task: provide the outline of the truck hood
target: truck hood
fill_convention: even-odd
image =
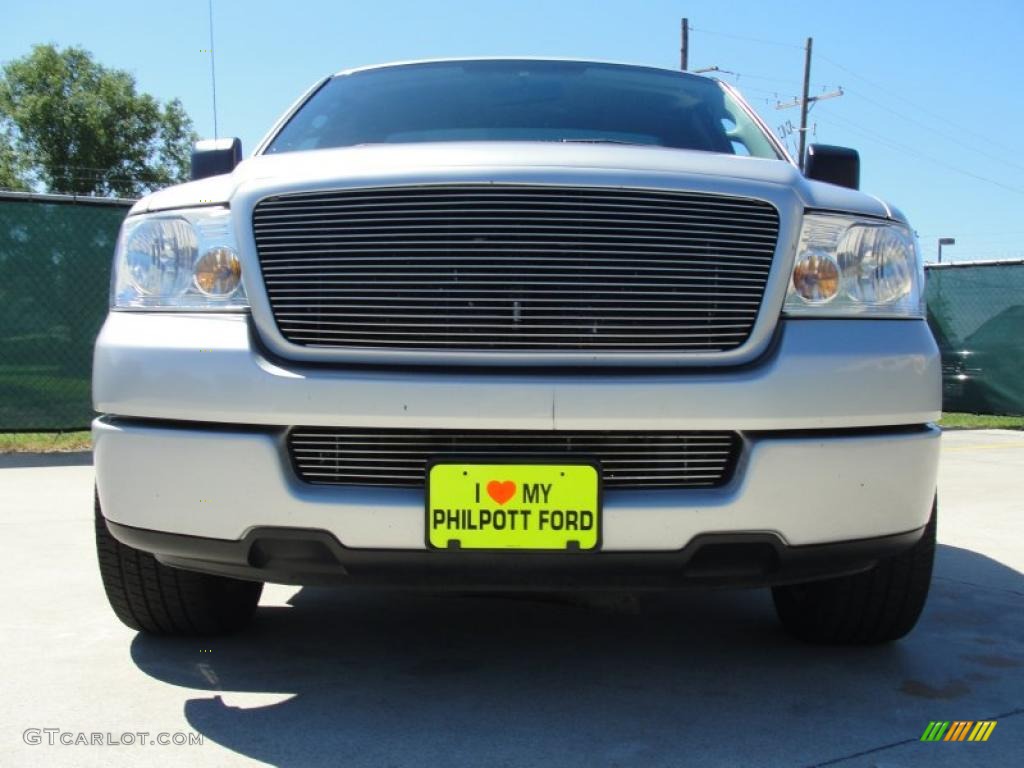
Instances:
[[[520,178],[531,169],[555,177],[562,171],[577,180],[588,171],[623,175],[622,186],[630,186],[628,176],[660,177],[663,181],[679,180],[679,189],[685,189],[687,178],[702,177],[705,182],[714,178],[749,183],[752,188],[763,185],[789,187],[808,207],[890,217],[893,211],[879,199],[861,192],[808,180],[789,162],[668,148],[619,145],[524,142],[444,142],[364,146],[256,156],[242,162],[232,173],[170,187],[140,199],[131,212],[136,213],[212,204],[228,204],[242,186],[276,184],[289,189],[306,182],[316,186],[335,180],[346,185],[354,183],[381,184],[430,181],[449,182],[463,179],[504,181]]]

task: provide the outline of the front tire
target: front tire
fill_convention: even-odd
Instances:
[[[120,542],[111,535],[102,513],[97,495],[95,501],[95,534],[100,573],[108,601],[120,621],[132,629],[155,635],[200,636],[222,634],[239,630],[248,624],[254,615],[263,587],[262,583],[186,571],[161,564],[152,554],[135,549]]]
[[[856,574],[807,583],[774,587],[772,593],[777,615],[786,631],[799,639],[810,643],[838,645],[867,645],[891,642],[904,636],[913,629],[924,607],[930,586],[935,552],[937,510],[933,504],[932,515],[920,540],[907,550],[882,560],[869,570]]]

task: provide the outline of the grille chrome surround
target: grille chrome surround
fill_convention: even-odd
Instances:
[[[288,454],[299,477],[310,484],[406,487],[423,487],[428,460],[447,457],[472,458],[595,458],[601,465],[604,487],[610,490],[709,488],[723,485],[730,480],[742,444],[737,432],[532,431],[333,428],[294,427],[287,435]]]
[[[779,234],[779,213],[773,204],[760,200],[704,193],[663,190],[465,183],[279,194],[261,199],[252,211],[253,232],[266,293],[277,329],[288,343],[309,349],[492,352],[628,352],[725,353],[745,344],[758,317]]]

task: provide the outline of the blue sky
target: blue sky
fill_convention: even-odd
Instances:
[[[772,127],[799,120],[798,109],[777,110],[774,105],[799,94],[805,37],[814,36],[813,93],[843,87],[846,96],[816,104],[810,115],[817,142],[854,146],[862,153],[862,187],[896,204],[908,214],[931,261],[937,236],[955,236],[958,245],[944,250],[944,259],[1024,258],[1024,153],[1017,147],[1024,123],[1020,56],[1024,38],[1024,4],[1020,0],[843,2],[791,0],[787,3],[647,0],[478,0],[274,1],[214,0],[219,128],[221,135],[238,135],[250,151],[272,122],[305,88],[321,76],[351,66],[413,58],[484,55],[544,55],[603,59],[678,67],[680,17],[691,18],[691,67],[720,66]],[[141,88],[161,98],[180,97],[203,135],[213,134],[208,52],[207,0],[158,3],[37,0],[7,4],[0,44],[0,62],[21,56],[36,42],[83,45],[105,64],[132,71]]]

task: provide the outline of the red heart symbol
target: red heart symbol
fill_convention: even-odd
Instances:
[[[497,504],[503,504],[512,498],[516,492],[516,484],[512,481],[490,481],[487,486],[487,493]]]

